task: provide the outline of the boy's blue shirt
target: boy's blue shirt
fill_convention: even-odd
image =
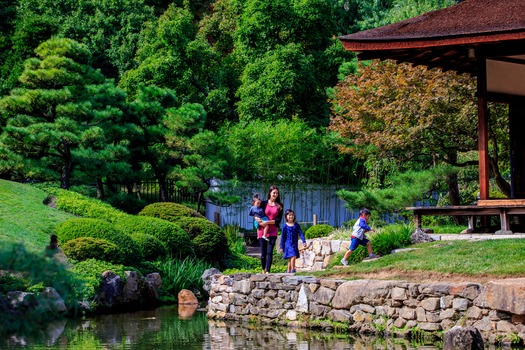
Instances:
[[[359,218],[355,223],[353,227],[352,236],[361,240],[366,237],[365,232],[372,230],[372,228],[368,226],[366,221],[363,217],[359,217]]]

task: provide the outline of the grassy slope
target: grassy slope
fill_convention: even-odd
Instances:
[[[21,243],[30,251],[42,251],[49,242],[49,237],[53,230],[55,225],[72,217],[72,215],[47,206],[43,202],[47,195],[41,190],[28,185],[2,180],[0,178],[0,245],[4,246],[13,243]]]

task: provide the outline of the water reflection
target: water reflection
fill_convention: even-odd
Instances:
[[[41,329],[28,333],[0,335],[0,349],[119,349],[156,350],[175,349],[194,350],[278,349],[308,350],[327,349],[352,349],[361,350],[384,349],[401,350],[415,348],[407,340],[397,339],[386,339],[292,328],[208,320],[204,311],[192,308],[180,308],[176,306],[169,306],[147,311],[99,316],[85,319],[67,320],[50,324]],[[437,350],[439,347],[424,347],[425,350]]]

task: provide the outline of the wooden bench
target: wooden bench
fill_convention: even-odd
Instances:
[[[423,215],[438,216],[468,216],[468,229],[475,229],[475,218],[478,216],[499,216],[501,229],[502,230],[510,231],[510,222],[509,217],[515,215],[525,215],[525,200],[521,199],[510,199],[508,200],[482,200],[478,201],[478,205],[462,206],[419,207],[408,207],[406,209],[414,212],[413,220],[416,228],[421,228],[421,219]]]

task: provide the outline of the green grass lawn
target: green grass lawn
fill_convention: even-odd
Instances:
[[[465,240],[457,241],[439,241],[410,246],[415,249],[398,253],[386,255],[375,261],[357,263],[344,268],[333,268],[338,264],[338,259],[342,253],[337,254],[328,270],[318,273],[319,276],[342,275],[356,276],[360,274],[369,274],[389,272],[403,278],[403,272],[410,276],[417,271],[423,279],[426,273],[432,273],[449,274],[466,277],[501,278],[510,278],[525,277],[525,265],[523,261],[525,257],[525,239],[498,239],[496,240],[472,241]]]
[[[28,251],[42,251],[49,242],[49,237],[53,230],[55,225],[72,217],[72,215],[53,208],[43,203],[47,196],[45,192],[30,185],[2,180],[0,180],[0,245],[5,246],[14,243],[22,243]]]

